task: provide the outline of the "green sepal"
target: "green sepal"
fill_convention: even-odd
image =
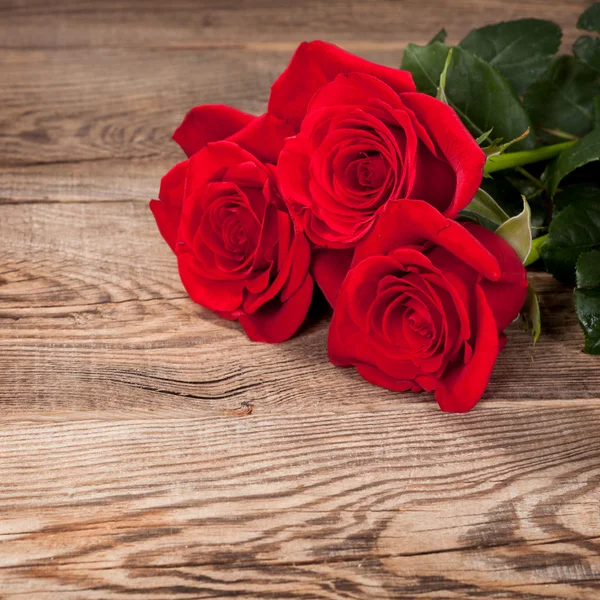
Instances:
[[[513,248],[523,263],[526,261],[531,251],[532,245],[531,216],[531,211],[529,205],[523,196],[523,211],[519,214],[510,218],[500,225],[496,231],[496,234],[506,240]]]
[[[533,348],[534,349],[541,332],[541,315],[538,295],[535,289],[529,283],[525,302],[520,312],[520,314],[525,330],[531,332]]]

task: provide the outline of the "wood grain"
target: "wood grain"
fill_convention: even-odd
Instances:
[[[248,4],[247,10],[225,3],[204,3],[200,10],[195,3],[167,8],[159,3],[147,3],[145,10],[135,11],[128,3],[67,2],[49,10],[60,27],[47,27],[49,4],[32,2],[18,3],[0,22],[0,36],[10,47],[2,52],[2,73],[5,84],[0,88],[1,126],[0,165],[52,165],[67,179],[72,176],[71,163],[98,160],[164,159],[162,165],[176,161],[180,153],[169,137],[185,113],[192,106],[205,103],[228,103],[255,114],[264,111],[270,86],[287,63],[297,43],[307,38],[326,38],[379,63],[397,67],[406,41],[424,43],[445,24],[456,42],[473,26],[512,16],[533,16],[559,19],[565,26],[565,46],[576,38],[575,22],[586,2],[555,3],[537,2],[515,4],[470,2],[449,5],[420,19],[415,19],[416,2],[311,3],[305,5],[267,2]],[[179,44],[168,50],[156,41],[188,31],[193,31],[191,47]],[[256,30],[272,41],[274,27],[286,42],[256,43]],[[24,184],[9,175],[0,191],[0,199],[8,196],[6,185],[20,189]],[[107,31],[127,45],[110,44],[103,36]],[[71,34],[84,36],[86,42],[76,41],[76,52],[69,41]],[[354,32],[349,41],[339,36],[339,28]],[[131,47],[132,31],[143,37]],[[28,36],[43,46],[27,45]],[[359,33],[362,41],[359,46],[351,40]],[[18,31],[18,40],[9,40]],[[203,27],[205,20],[215,24]]]
[[[597,499],[600,476],[600,412],[598,407],[561,408],[548,411],[517,406],[489,407],[465,416],[445,415],[430,406],[400,406],[387,411],[266,417],[176,420],[5,426],[1,443],[3,480],[13,483],[0,491],[0,570],[3,598],[17,597],[22,590],[50,598],[201,598],[237,595],[247,598],[462,598],[597,598],[600,590],[600,520]]]
[[[530,338],[514,324],[482,403],[468,415],[442,415],[429,394],[395,394],[367,384],[352,371],[334,368],[326,359],[327,310],[317,305],[297,337],[279,346],[249,343],[236,323],[226,322],[191,302],[180,284],[173,255],[161,240],[147,206],[163,173],[183,155],[169,137],[185,112],[195,104],[223,102],[257,114],[265,108],[269,87],[301,39],[324,38],[383,64],[396,66],[407,41],[424,43],[444,24],[455,42],[471,28],[502,19],[525,17],[553,18],[564,27],[564,49],[576,38],[575,23],[587,1],[510,0],[422,2],[415,0],[193,1],[0,0],[0,463],[0,598],[107,600],[127,597],[142,600],[211,598],[302,599],[414,598],[591,599],[600,598],[600,379],[597,359],[581,354],[582,336],[572,309],[572,291],[539,272],[530,276],[540,294],[544,327],[532,361]]]
[[[160,179],[176,162],[184,158],[183,153],[165,131],[164,150],[165,157],[134,159],[124,159],[108,158],[101,160],[68,161],[62,163],[50,162],[26,165],[0,166],[0,208],[4,205],[49,203],[76,202],[88,203],[103,201],[135,201],[145,204],[150,199],[156,197]],[[39,158],[40,152],[36,151]]]
[[[210,49],[177,52],[175,61],[171,52],[132,50],[124,55],[117,50],[92,49],[75,52],[67,49],[48,52],[34,51],[18,52],[8,51],[3,70],[13,85],[1,87],[0,102],[3,106],[3,140],[0,159],[4,165],[37,165],[41,163],[67,163],[97,160],[128,160],[136,158],[168,158],[171,164],[183,154],[169,138],[190,107],[205,103],[229,103],[249,112],[263,112],[271,82],[285,66],[290,53],[268,53],[260,61],[253,55],[245,56],[240,50]],[[23,96],[28,97],[28,106],[23,106]]]
[[[568,45],[575,40],[575,25],[578,15],[590,4],[585,0],[571,0],[567,2],[540,0],[439,0],[425,4],[419,0],[352,0],[305,0],[301,2],[264,0],[174,0],[168,3],[157,0],[134,2],[123,0],[63,0],[59,3],[48,3],[43,0],[4,0],[0,23],[0,43],[2,47],[47,49],[66,48],[200,48],[208,46],[233,46],[259,50],[277,47],[292,50],[301,40],[324,39],[351,45],[353,50],[373,49],[394,50],[404,47],[407,42],[426,43],[442,26],[447,29],[453,41],[458,41],[472,28],[501,20],[527,17],[553,19],[565,28],[565,41]]]

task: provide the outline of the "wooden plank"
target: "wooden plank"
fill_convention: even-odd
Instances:
[[[355,3],[349,11],[346,2],[321,3],[315,1],[295,8],[265,1],[242,12],[227,5],[205,4],[203,9],[156,5],[137,10],[126,2],[98,3],[80,1],[61,3],[58,11],[46,3],[26,2],[10,7],[0,21],[0,39],[9,40],[0,60],[3,78],[0,97],[3,114],[0,123],[0,167],[49,164],[68,181],[73,171],[71,162],[105,160],[162,159],[162,165],[176,161],[181,155],[169,137],[189,107],[205,103],[226,103],[257,114],[265,109],[270,85],[288,62],[295,45],[304,38],[322,37],[335,41],[369,59],[395,68],[401,61],[401,49],[408,41],[425,42],[444,22],[452,32],[453,19],[460,21],[460,37],[472,27],[499,18],[517,16],[517,5],[496,4],[497,15],[486,5],[475,1],[427,13],[443,21],[432,23],[429,16],[419,20],[417,28],[410,3]],[[183,22],[193,29],[198,45],[165,50],[144,42],[129,48],[93,42],[108,32],[118,31],[129,41],[134,21],[136,31],[152,40],[181,31]],[[534,2],[518,4],[518,16],[550,16],[568,24],[565,40],[572,41],[575,35],[574,23],[586,2],[556,3]],[[268,40],[272,40],[274,26],[286,42],[245,46],[241,39],[255,38],[252,21]],[[215,10],[218,44],[194,20],[206,20]],[[335,37],[334,23],[361,36],[361,44]],[[22,188],[24,184],[17,174],[16,181],[4,178],[0,198],[10,198],[10,187]],[[300,34],[295,13],[301,14],[307,30],[292,42],[288,29]],[[84,42],[74,53],[70,35],[81,35]],[[42,49],[26,50],[28,34]],[[52,182],[43,179],[40,188],[52,188]],[[316,24],[329,29],[319,36]],[[375,42],[368,41],[369,26],[373,31]]]
[[[587,0],[487,0],[483,2],[472,0],[439,1],[425,5],[419,0],[392,1],[347,0],[306,0],[302,2],[267,0],[178,0],[168,3],[157,0],[134,3],[123,0],[107,0],[100,3],[89,0],[63,0],[59,3],[49,3],[44,0],[8,1],[3,3],[0,24],[0,42],[3,47],[20,48],[78,48],[101,47],[138,48],[197,48],[209,45],[234,46],[257,49],[279,47],[289,50],[302,40],[321,39],[349,43],[357,50],[364,47],[388,49],[402,48],[407,42],[426,43],[442,26],[446,27],[453,41],[459,41],[471,28],[505,19],[531,17],[553,19],[565,26],[567,43],[574,41],[577,16],[590,4]]]
[[[141,50],[128,51],[91,49],[82,51],[60,50],[51,52],[31,51],[5,51],[2,70],[5,83],[0,89],[0,103],[2,107],[0,165],[35,165],[42,163],[60,164],[94,160],[125,161],[135,158],[163,158],[172,163],[181,159],[182,153],[169,137],[188,110],[197,104],[225,103],[253,113],[261,113],[266,106],[270,85],[289,59],[289,52],[245,55],[240,50],[214,49],[168,52]]]
[[[243,598],[428,598],[595,599],[600,595],[600,375],[596,359],[581,354],[582,336],[572,309],[572,292],[541,273],[531,277],[541,294],[544,328],[532,363],[529,337],[514,325],[481,406],[467,415],[442,415],[430,395],[394,394],[363,382],[353,371],[333,368],[326,357],[327,314],[317,309],[297,338],[277,346],[250,343],[235,323],[226,322],[191,302],[179,282],[174,258],[160,238],[145,202],[155,195],[161,175],[183,155],[169,137],[185,111],[197,103],[225,102],[256,114],[264,110],[270,86],[301,39],[324,38],[375,61],[395,67],[407,41],[424,43],[444,24],[455,42],[473,27],[504,19],[532,16],[557,20],[565,27],[564,50],[576,38],[575,20],[588,1],[500,0],[423,3],[419,0],[275,2],[271,0],[174,0],[170,2],[6,0],[0,3],[0,508],[0,598],[161,600],[235,596]]]
[[[24,592],[35,598],[138,598],[146,600],[238,596],[244,598],[447,598],[596,599],[600,590],[600,407],[574,407],[547,411],[521,406],[492,406],[464,415],[444,415],[431,406],[403,405],[387,411],[269,417],[182,419],[178,420],[4,425],[0,443],[0,576],[2,598],[17,598]]]
[[[67,49],[51,51],[4,51],[2,69],[5,84],[0,87],[0,104],[3,108],[0,123],[0,167],[8,167],[0,192],[0,198],[12,199],[11,188],[25,188],[28,171],[23,174],[22,167],[31,166],[35,171],[52,164],[45,178],[33,188],[41,191],[37,199],[47,197],[43,186],[53,172],[68,182],[73,176],[74,162],[107,161],[106,172],[113,170],[115,161],[119,161],[121,174],[129,161],[161,161],[161,172],[183,158],[183,153],[171,139],[172,133],[188,110],[198,104],[227,104],[257,115],[265,111],[271,84],[289,63],[292,51],[245,52],[238,48],[207,48],[164,52],[141,49],[123,50],[91,48],[74,51]],[[400,62],[401,52],[369,50],[360,54],[379,63],[395,66]]]
[[[169,137],[171,132],[164,128],[164,152],[170,156],[141,159],[116,159],[75,161],[58,164],[50,162],[27,166],[19,165],[0,167],[0,212],[3,205],[24,203],[29,204],[66,202],[135,201],[145,204],[157,195],[161,177],[177,162],[185,158],[184,154]]]
[[[161,239],[146,204],[123,202],[6,205],[2,207],[0,270],[0,402],[4,418],[81,418],[151,414],[159,416],[258,411],[299,413],[323,406],[332,411],[379,409],[398,403],[432,402],[430,395],[392,394],[364,382],[351,370],[339,370],[329,364],[326,353],[327,313],[317,310],[297,338],[276,346],[250,343],[237,324],[222,320],[188,300],[179,280],[175,258]],[[542,296],[543,333],[532,361],[530,337],[514,324],[509,342],[498,363],[486,396],[492,404],[504,401],[568,401],[599,397],[600,377],[596,358],[581,354],[582,334],[572,309],[572,292],[543,274],[531,277]]]

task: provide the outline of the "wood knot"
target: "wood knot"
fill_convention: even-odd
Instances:
[[[228,416],[240,416],[238,417],[248,416],[252,414],[254,408],[254,404],[250,401],[242,401],[239,407],[232,409],[225,409],[224,414]]]

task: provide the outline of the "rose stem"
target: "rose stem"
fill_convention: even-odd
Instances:
[[[515,170],[519,173],[525,177],[539,189],[537,190],[545,190],[544,184],[537,178],[521,167],[516,167]]]
[[[568,141],[531,150],[521,151],[492,156],[487,159],[484,169],[484,173],[488,174],[494,172],[518,167],[552,158],[573,145],[577,141]]]
[[[540,249],[541,247],[547,239],[549,234],[545,234],[536,238],[532,242],[531,249],[524,263],[524,266],[528,266],[532,264],[537,261],[540,257]]]

